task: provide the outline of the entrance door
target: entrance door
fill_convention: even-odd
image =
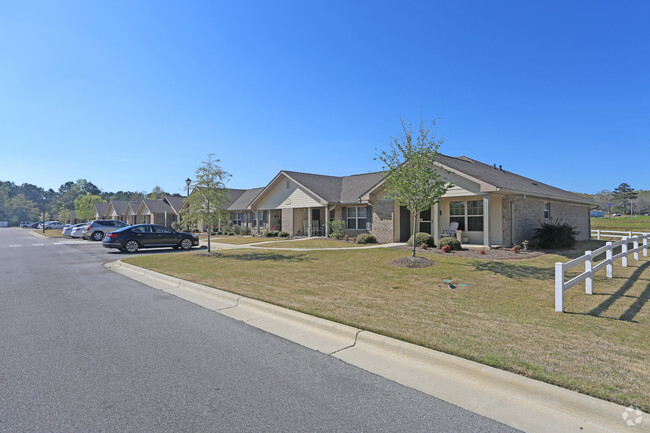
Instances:
[[[400,234],[399,238],[400,242],[407,242],[411,234],[411,226],[410,228],[411,220],[411,216],[409,210],[404,206],[400,206]]]

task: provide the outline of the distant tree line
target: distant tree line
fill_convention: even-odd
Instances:
[[[90,220],[94,214],[94,203],[107,203],[112,200],[138,201],[144,199],[160,199],[165,195],[181,196],[178,194],[168,194],[157,185],[150,193],[129,191],[102,192],[100,188],[85,179],[79,179],[75,182],[69,181],[61,185],[57,190],[47,189],[28,183],[18,185],[10,181],[0,181],[0,221],[7,221],[10,226],[16,226],[22,221],[41,221],[45,212],[45,220],[57,218],[63,222],[68,222],[71,218],[71,212],[75,210],[78,220]]]
[[[642,215],[650,213],[650,190],[636,190],[630,185],[626,183],[622,183],[611,191],[604,189],[594,194],[581,194],[593,199],[597,204],[597,208],[606,212],[617,213],[624,215]]]

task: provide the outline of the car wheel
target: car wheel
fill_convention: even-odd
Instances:
[[[134,253],[138,251],[139,247],[139,245],[137,241],[133,240],[129,240],[124,244],[124,248],[123,249],[130,253]]]
[[[92,239],[96,241],[101,241],[104,237],[104,233],[100,231],[95,231],[91,236]]]
[[[192,243],[191,239],[187,238],[183,238],[185,239],[182,239],[180,245],[183,250],[187,250],[191,249],[192,245]]]

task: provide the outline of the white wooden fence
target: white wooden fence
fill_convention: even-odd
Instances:
[[[600,240],[603,238],[617,238],[622,239],[626,237],[630,238],[636,235],[642,235],[647,234],[643,232],[623,231],[617,231],[603,230],[597,229],[599,230],[591,230],[591,235],[592,239]]]
[[[632,236],[625,236],[620,241],[612,242],[606,242],[606,245],[594,251],[586,251],[584,255],[565,263],[559,262],[555,263],[555,312],[564,312],[564,292],[579,283],[585,280],[585,292],[588,294],[593,294],[593,277],[595,273],[606,267],[606,274],[608,278],[613,278],[613,265],[615,261],[621,259],[623,268],[628,266],[628,255],[632,254],[635,260],[639,261],[639,251],[642,250],[644,258],[648,256],[648,241],[650,234],[646,233],[641,233],[640,235]],[[564,276],[566,271],[582,264],[585,263],[585,271],[566,282],[564,280]],[[594,265],[594,258],[599,256],[605,252],[605,259]],[[621,247],[621,252],[615,255],[613,254],[614,248]],[[633,246],[632,249],[627,248],[631,242]],[[630,232],[619,232],[622,233],[632,233]]]

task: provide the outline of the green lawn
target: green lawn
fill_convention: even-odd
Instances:
[[[591,222],[592,230],[600,229],[603,230],[620,230],[650,232],[650,216],[620,216],[622,217],[604,218],[591,218]]]
[[[267,242],[267,243],[256,245],[261,247],[276,248],[338,248],[361,247],[371,246],[373,244],[357,244],[350,241],[347,242],[343,240],[329,239],[305,239],[285,243]]]
[[[429,268],[416,269],[396,268],[387,263],[392,259],[407,255],[404,251],[383,248],[367,250],[318,251],[297,252],[249,250],[226,251],[219,257],[201,257],[191,254],[168,254],[128,258],[127,262],[252,298],[261,300],[456,355],[625,405],[633,405],[650,412],[650,304],[650,260],[632,261],[629,268],[615,267],[615,279],[607,279],[603,271],[595,277],[594,295],[585,295],[583,283],[566,292],[566,314],[554,312],[554,262],[569,260],[565,256],[550,254],[524,260],[493,261],[441,255],[429,255],[435,264]],[[442,279],[451,279],[457,288],[452,290]]]
[[[211,242],[223,243],[241,245],[245,244],[262,242],[282,240],[286,238],[271,238],[251,236],[210,236]],[[207,241],[207,234],[201,234],[200,237],[201,240]]]

